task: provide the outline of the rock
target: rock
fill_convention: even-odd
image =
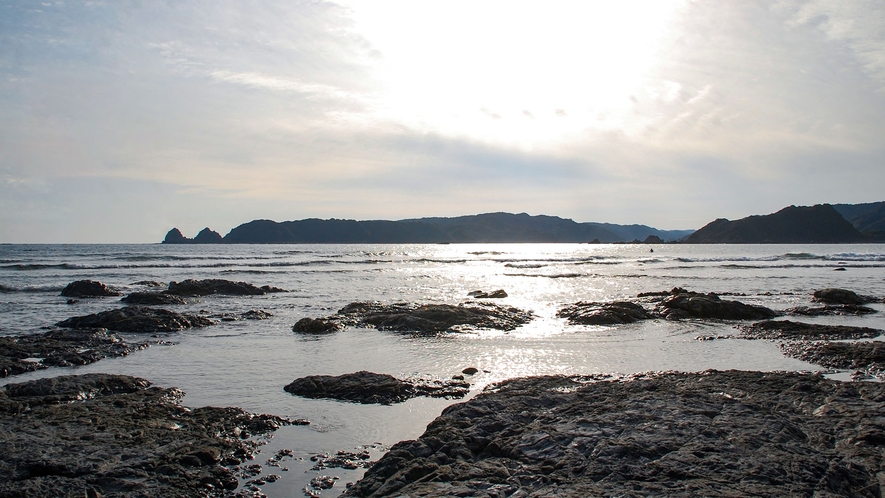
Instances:
[[[0,337],[0,377],[16,375],[53,366],[72,366],[89,364],[110,357],[125,356],[135,351],[148,347],[149,343],[128,344],[118,335],[103,329],[74,330],[59,329],[33,335]]]
[[[219,233],[214,231],[207,227],[198,233],[198,235],[193,239],[193,243],[200,244],[215,244],[224,242],[222,237]]]
[[[251,295],[263,295],[267,292],[251,284],[244,282],[235,282],[222,279],[210,279],[200,280],[188,279],[181,282],[170,282],[168,289],[165,293],[182,296],[204,296],[213,294],[242,296]]]
[[[162,243],[165,244],[186,244],[194,242],[193,240],[188,238],[183,235],[181,231],[177,228],[174,228],[168,231]]]
[[[873,338],[883,334],[882,330],[863,327],[816,324],[803,323],[786,320],[756,322],[749,326],[742,328],[742,336],[752,339],[787,340],[828,340],[842,340],[868,338]]]
[[[468,295],[477,299],[488,299],[505,298],[509,296],[503,289],[499,289],[489,293],[479,290],[471,292]]]
[[[419,396],[458,398],[465,396],[469,389],[469,383],[462,380],[427,380],[423,379],[401,380],[387,374],[379,374],[366,371],[337,376],[317,375],[300,378],[285,386],[284,390],[292,394],[312,398],[326,398],[370,404],[388,404],[401,402]]]
[[[0,388],[0,447],[4,448],[0,462],[0,496],[127,496],[162,497],[218,496],[237,488],[236,466],[252,457],[257,443],[241,439],[240,434],[265,434],[291,422],[275,416],[251,414],[238,408],[207,407],[190,410],[177,404],[183,395],[180,390],[151,387],[147,380],[119,375],[90,374],[42,379]]]
[[[79,298],[97,297],[120,296],[121,293],[109,288],[104,284],[98,281],[88,280],[81,280],[69,283],[60,293],[61,296]]]
[[[398,442],[343,495],[352,497],[413,496],[512,497],[660,496],[681,497],[708,496],[878,496],[885,459],[885,426],[874,415],[885,411],[885,383],[844,383],[813,375],[781,372],[709,371],[700,373],[675,373],[638,375],[620,381],[581,377],[548,377],[513,379],[494,386],[467,402],[451,406],[432,422],[418,440]]]
[[[476,329],[494,329],[508,331],[526,323],[533,318],[532,313],[512,307],[507,307],[489,303],[475,302],[456,305],[442,304],[429,304],[423,305],[404,303],[389,304],[359,302],[350,304],[339,310],[336,316],[324,318],[346,326],[363,327],[374,327],[378,329],[417,333],[432,334],[447,332],[457,332]]]
[[[870,296],[861,296],[850,290],[835,288],[828,288],[813,292],[813,301],[830,304],[855,305],[861,305],[879,301],[880,300]]]
[[[337,322],[325,319],[302,318],[294,325],[292,329],[294,332],[310,334],[324,334],[336,332],[342,328]]]
[[[570,324],[597,325],[610,325],[630,323],[651,318],[653,317],[639,304],[628,302],[618,302],[608,303],[586,302],[582,301],[565,307],[557,312],[558,317],[567,319]]]
[[[265,320],[273,317],[273,314],[267,311],[263,310],[257,310],[253,309],[246,312],[241,315],[242,319],[249,320]]]
[[[462,373],[466,375],[474,375],[480,371],[477,368],[473,367],[468,367],[464,369],[463,368]]]
[[[854,316],[876,313],[878,311],[870,307],[851,304],[826,304],[822,306],[814,307],[801,306],[786,309],[785,312],[790,315],[813,316],[853,315]]]
[[[138,281],[133,283],[132,285],[139,285],[149,287],[161,287],[165,285],[161,283],[156,281],[150,280],[144,280],[142,281]]]
[[[260,287],[260,289],[264,291],[266,293],[285,293],[289,292],[288,290],[280,288],[267,285],[265,285]]]
[[[670,293],[679,291],[664,299],[657,308],[656,313],[664,318],[672,320],[691,318],[731,320],[758,320],[776,317],[779,313],[762,306],[745,304],[738,301],[720,299],[718,295],[712,293],[706,294],[684,291],[684,289],[675,289]]]
[[[880,375],[885,369],[885,342],[879,341],[871,341],[869,342],[802,342],[781,344],[781,348],[785,355],[801,360],[831,368],[848,369],[859,369]]]
[[[104,328],[110,330],[122,332],[173,332],[189,328],[213,325],[212,321],[206,318],[194,315],[183,315],[168,310],[139,306],[128,306],[120,309],[106,311],[95,314],[70,318],[58,323],[56,326],[70,328]]]
[[[134,292],[122,298],[121,301],[126,303],[129,305],[177,305],[186,304],[185,300],[178,296],[164,293],[152,292]]]

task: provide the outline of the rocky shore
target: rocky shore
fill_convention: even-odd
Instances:
[[[276,416],[250,414],[238,408],[203,407],[191,410],[178,404],[184,393],[178,389],[150,387],[150,382],[144,379],[119,375],[89,374],[80,376],[64,376],[8,385],[0,389],[0,455],[0,498],[53,496],[120,497],[126,496],[161,497],[225,496],[238,487],[237,466],[251,458],[258,444],[249,439],[253,435],[271,432],[285,424],[308,422],[287,420]]]
[[[446,380],[435,379],[431,380],[418,378],[401,380],[387,374],[362,371],[338,376],[317,375],[300,378],[285,386],[284,390],[292,394],[312,398],[327,398],[369,404],[389,404],[401,402],[420,396],[455,398],[462,398],[468,393],[470,385],[463,377]]]
[[[885,468],[885,427],[879,416],[885,409],[885,383],[847,383],[828,380],[817,374],[710,371],[701,373],[666,373],[611,379],[588,377],[545,377],[514,379],[493,386],[470,401],[447,408],[417,440],[397,443],[344,496],[367,497],[398,496],[452,496],[471,497],[540,496],[584,497],[589,496],[882,496],[880,477]]]

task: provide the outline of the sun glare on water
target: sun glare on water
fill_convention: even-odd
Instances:
[[[382,87],[373,106],[376,118],[428,132],[529,148],[552,145],[592,131],[624,130],[631,118],[631,95],[646,84],[649,72],[653,70],[681,1],[567,2],[429,2],[345,0],[352,10],[356,30],[377,50],[376,75]]]

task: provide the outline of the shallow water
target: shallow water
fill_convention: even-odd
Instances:
[[[205,297],[173,309],[215,315],[261,309],[275,314],[269,321],[222,322],[212,327],[163,336],[173,345],[155,346],[128,356],[71,369],[52,369],[0,380],[4,384],[48,376],[93,372],[120,373],[145,377],[157,385],[184,389],[186,406],[226,405],[312,421],[310,426],[287,427],[277,431],[263,451],[264,459],[282,447],[293,449],[297,458],[284,463],[290,471],[265,466],[265,473],[281,474],[283,479],[262,487],[269,496],[302,496],[301,490],[317,472],[311,470],[310,455],[376,444],[386,445],[417,437],[445,406],[457,401],[420,398],[394,406],[376,406],[297,398],[281,389],[295,378],[313,374],[338,374],[366,370],[399,376],[420,375],[447,378],[472,365],[483,371],[470,379],[472,396],[489,383],[516,376],[550,374],[629,373],[656,370],[698,371],[707,369],[818,370],[817,366],[783,357],[774,342],[733,339],[698,341],[698,337],[734,335],[734,323],[652,321],[619,327],[570,326],[554,315],[561,306],[581,300],[609,301],[679,286],[695,291],[747,294],[732,298],[777,309],[807,304],[813,289],[843,287],[865,294],[885,296],[885,245],[690,246],[686,245],[646,245],[515,244],[463,245],[253,245],[172,246],[154,245],[0,245],[0,335],[28,334],[66,318],[119,307],[117,298],[83,299],[70,306],[58,293],[69,281],[90,278],[127,292],[152,289],[134,282],[221,278],[289,289],[289,293],[252,297]],[[436,337],[417,337],[373,330],[350,329],[317,338],[294,334],[290,328],[299,318],[325,316],[354,301],[458,303],[469,300],[469,291],[501,289],[510,295],[499,302],[531,310],[538,316],[532,323],[509,333],[485,331]],[[885,313],[864,317],[828,317],[802,320],[885,328]],[[347,481],[356,480],[362,471],[326,470],[325,474],[342,476],[339,485],[323,494],[335,497]]]

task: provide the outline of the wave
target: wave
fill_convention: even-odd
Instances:
[[[61,286],[34,286],[16,287],[0,284],[0,293],[12,293],[16,292],[31,293],[59,292],[64,288]]]

